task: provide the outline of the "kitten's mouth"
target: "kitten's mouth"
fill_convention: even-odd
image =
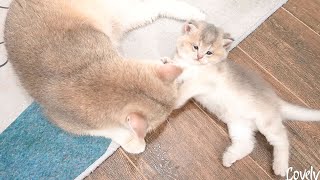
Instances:
[[[200,59],[194,59],[194,64],[198,65],[202,64],[206,64],[206,62],[205,62]]]
[[[208,62],[203,60],[204,59],[200,59],[196,58],[195,60],[194,58],[194,63],[198,65],[203,65],[208,64]]]

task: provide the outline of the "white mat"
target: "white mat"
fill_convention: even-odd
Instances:
[[[212,23],[223,28],[232,35],[235,39],[234,47],[246,37],[272,14],[276,10],[284,4],[288,0],[185,0],[207,12],[207,20]],[[175,41],[181,32],[183,23],[172,20],[165,19],[161,19],[150,25],[132,32],[125,38],[121,50],[125,56],[136,58],[152,59],[156,60],[164,56],[170,56],[174,52],[175,46]],[[0,133],[15,120],[18,115],[30,104],[32,100],[19,85],[10,65],[8,64],[0,70]],[[118,144],[113,144],[106,153],[84,172],[76,179],[81,179],[87,176],[118,148]],[[3,38],[3,26],[6,10],[0,8],[0,43]],[[0,44],[0,63],[5,62],[6,56],[3,44]],[[0,6],[8,6],[10,0],[0,0]]]
[[[250,34],[254,30],[288,0],[184,0],[187,2],[205,11],[207,15],[207,21],[225,29],[225,31],[230,33],[235,39],[233,46],[234,47]],[[123,45],[121,50],[125,56],[132,57],[149,59],[152,58],[158,58],[171,55],[175,49],[175,41],[182,31],[182,23],[166,19],[161,19],[150,25],[132,32],[128,36],[124,41]]]

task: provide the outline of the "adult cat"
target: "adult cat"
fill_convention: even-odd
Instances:
[[[185,3],[173,0],[152,0],[148,1],[126,0],[14,0],[11,5],[7,17],[5,31],[5,39],[8,57],[24,87],[35,100],[40,103],[49,119],[57,125],[67,131],[75,134],[101,136],[111,138],[119,144],[127,151],[131,153],[139,153],[145,150],[145,144],[144,138],[146,133],[163,122],[172,110],[177,96],[177,87],[175,80],[182,70],[172,65],[165,65],[147,64],[136,61],[127,60],[120,56],[115,48],[123,34],[133,29],[151,22],[160,16],[170,17],[180,19],[204,19],[204,14],[197,9]]]

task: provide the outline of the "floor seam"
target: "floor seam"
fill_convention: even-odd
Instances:
[[[133,162],[130,157],[125,153],[127,152],[124,152],[121,148],[119,149],[120,153],[122,153],[124,155],[129,162],[138,172],[143,178],[143,179],[148,180],[138,168]]]
[[[295,97],[306,106],[310,108],[310,106],[301,98],[297,95],[288,87],[279,80],[274,76],[265,68],[259,63],[251,56],[245,51],[239,46],[241,45],[237,46],[237,48],[250,58],[259,68],[265,72],[272,78],[282,86],[291,94]]]
[[[320,33],[319,35],[315,30],[312,29],[314,28],[312,28],[306,24],[301,20],[293,14],[288,10],[286,8],[282,7],[280,8],[282,9],[288,13],[288,14],[292,16],[301,23],[314,33],[318,36],[320,37]]]

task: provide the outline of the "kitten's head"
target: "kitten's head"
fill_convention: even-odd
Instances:
[[[216,27],[212,24],[207,23],[203,21],[188,21],[184,26],[183,31],[183,35],[178,38],[177,47],[177,52],[178,56],[179,56],[187,61],[192,64],[200,64],[215,63],[219,62],[223,60],[227,57],[229,48],[234,40],[228,33],[224,33],[222,29]]]

